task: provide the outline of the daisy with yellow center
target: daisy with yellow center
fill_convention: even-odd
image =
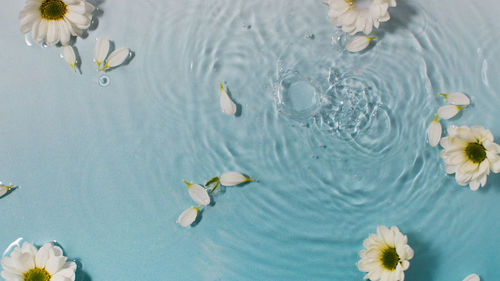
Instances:
[[[358,263],[358,270],[368,273],[363,277],[372,281],[400,281],[404,280],[404,271],[408,269],[410,265],[409,261],[413,258],[414,253],[412,248],[407,243],[407,236],[403,235],[396,226],[392,226],[389,230],[386,226],[377,226],[377,234],[370,234],[368,238],[364,240],[363,245],[366,248],[360,251],[360,255],[361,259]]]
[[[0,274],[6,281],[74,281],[75,279],[76,263],[68,260],[63,254],[62,249],[52,243],[46,243],[39,250],[29,242],[24,242],[21,247],[18,246],[11,252],[10,256],[2,257],[1,264],[3,270]]]
[[[336,26],[341,27],[343,31],[352,35],[358,32],[362,32],[368,35],[372,32],[373,27],[378,28],[381,22],[385,22],[390,19],[390,15],[388,11],[388,7],[394,7],[397,5],[396,0],[326,0],[330,8],[328,15],[332,24]]]
[[[84,0],[26,0],[26,4],[23,10],[20,12],[19,17],[21,24],[21,31],[24,33],[31,33],[34,40],[39,43],[43,42],[49,46],[54,45],[60,42],[63,45],[68,45],[72,36],[81,36],[84,30],[88,28],[91,24],[92,14],[95,7]]]
[[[445,169],[448,174],[455,174],[456,183],[463,186],[469,185],[471,190],[476,190],[485,185],[487,181],[487,177],[491,171],[498,174],[500,171],[500,145],[494,143],[494,138],[491,132],[483,127],[479,126],[472,127],[460,126],[462,127],[450,126],[448,129],[448,136],[443,138],[440,143],[444,149],[441,153],[441,157],[444,161],[446,165]]]

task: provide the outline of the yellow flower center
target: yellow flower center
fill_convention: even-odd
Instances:
[[[382,265],[386,270],[393,271],[395,270],[400,260],[400,259],[397,253],[396,248],[392,247],[387,247],[382,253],[381,257],[380,257]]]
[[[465,153],[469,159],[470,160],[475,163],[480,163],[486,159],[486,150],[482,144],[480,143],[469,143],[465,149]]]
[[[26,281],[50,281],[52,276],[43,268],[40,268],[36,267],[32,269],[23,274],[23,280]]]
[[[50,20],[58,20],[63,19],[67,11],[67,5],[61,0],[44,0],[41,5],[39,9],[40,9],[41,16],[43,19]]]

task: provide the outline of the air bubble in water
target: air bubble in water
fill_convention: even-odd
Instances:
[[[105,87],[109,85],[110,83],[110,78],[106,75],[102,75],[98,80],[98,84],[103,87]]]

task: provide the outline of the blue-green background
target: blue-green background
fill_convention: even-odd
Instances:
[[[82,75],[75,73],[59,56],[60,48],[28,47],[19,29],[18,15],[24,1],[7,1],[0,10],[1,37],[0,68],[0,181],[21,186],[0,200],[0,248],[5,248],[19,236],[38,245],[56,239],[70,258],[81,260],[82,281],[205,280],[361,280],[363,276],[356,267],[363,240],[380,225],[398,225],[416,252],[405,280],[416,281],[461,280],[474,271],[485,281],[500,281],[500,175],[489,176],[487,186],[476,192],[457,185],[452,176],[446,176],[438,149],[426,144],[426,129],[438,107],[445,103],[435,92],[464,91],[473,101],[458,117],[442,125],[481,125],[491,130],[500,143],[500,63],[499,1],[434,0],[399,0],[398,7],[390,9],[392,19],[374,33],[378,38],[370,49],[360,54],[350,54],[342,50],[348,38],[329,23],[326,6],[318,0],[220,0],[158,1],[106,0],[99,5],[98,27],[85,39],[77,39],[76,46],[82,59]],[[205,210],[198,225],[186,230],[175,223],[177,216],[192,204],[182,179],[201,183],[228,170],[242,171],[259,181],[240,187],[229,188],[215,197],[215,205]],[[92,55],[96,37],[108,36],[119,47],[128,47],[136,54],[129,64],[108,73],[111,83],[106,87],[99,86]],[[223,81],[242,111],[238,117],[224,115],[219,108],[218,80]]]

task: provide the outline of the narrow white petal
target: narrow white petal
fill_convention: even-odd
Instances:
[[[192,207],[187,209],[178,217],[177,222],[177,223],[184,227],[186,227],[190,225],[195,221],[198,214],[198,208],[194,207]]]
[[[101,65],[105,60],[108,54],[109,50],[110,44],[108,39],[103,37],[99,37],[96,42],[95,51],[95,57],[94,55],[95,60],[98,65],[98,69],[99,69]]]
[[[50,46],[54,45],[55,44],[59,41],[59,29],[56,21],[49,21],[48,24],[47,34],[46,39],[46,43]]]
[[[90,26],[91,18],[90,18],[87,16],[74,12],[70,10],[70,11],[67,12],[65,16],[69,21],[80,28],[85,29],[89,27]]]
[[[452,105],[466,106],[470,104],[470,99],[463,93],[459,92],[456,92],[448,94],[438,93],[443,96],[444,96],[447,101]]]
[[[109,68],[118,66],[122,64],[129,56],[130,52],[128,48],[119,48],[112,52],[109,56],[106,61],[106,64],[104,68]]]
[[[51,247],[51,245],[49,244],[45,244],[39,249],[35,257],[35,262],[37,267],[42,268],[46,267],[48,259],[49,259],[49,247]]]
[[[2,185],[0,185],[0,197],[1,197],[6,194],[8,190],[6,186]]]
[[[60,41],[63,46],[64,46],[68,45],[71,38],[71,36],[70,25],[68,24],[63,20],[59,21],[57,21],[59,30],[60,37]]]
[[[347,43],[346,48],[349,52],[359,52],[365,49],[369,46],[370,42],[376,37],[358,36],[356,36]]]
[[[429,127],[427,132],[429,144],[433,147],[437,146],[439,144],[442,134],[442,126],[440,122],[436,119],[432,121]]]
[[[206,189],[201,186],[197,184],[188,184],[188,191],[192,199],[198,204],[206,206],[206,205],[210,204],[210,197]]]
[[[76,56],[73,47],[68,45],[69,46],[65,46],[62,48],[62,52],[64,60],[71,66],[72,66],[75,71],[76,71]]]
[[[468,276],[462,281],[480,281],[480,277],[476,274],[472,274]]]
[[[220,105],[223,113],[230,115],[232,115],[236,113],[236,109],[237,109],[236,105],[231,99],[223,87],[222,83],[219,82],[220,86]]]
[[[440,107],[438,110],[438,114],[439,118],[446,120],[452,118],[458,114],[460,112],[461,108],[460,106],[452,105],[447,105]]]
[[[250,181],[254,181],[255,180],[246,177],[240,173],[233,171],[229,171],[231,172],[226,172],[221,175],[220,177],[220,181],[221,185],[226,186],[233,186],[246,182]]]

